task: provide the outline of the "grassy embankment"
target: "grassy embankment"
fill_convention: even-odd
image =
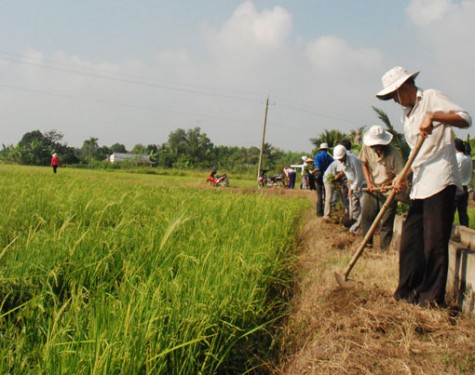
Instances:
[[[361,238],[355,238],[339,224],[327,223],[311,214],[307,219],[305,227],[300,231],[301,242],[295,293],[291,302],[292,308],[284,328],[280,360],[273,373],[277,375],[342,374],[425,374],[429,375],[452,374],[475,374],[475,321],[472,314],[460,314],[456,308],[456,301],[449,296],[450,307],[429,309],[401,301],[397,302],[393,297],[398,281],[398,245],[394,242],[389,251],[381,252],[374,248],[367,248],[356,264],[349,277],[356,282],[353,288],[341,289],[335,280],[334,272],[342,273],[361,242]],[[376,236],[375,246],[380,240]]]

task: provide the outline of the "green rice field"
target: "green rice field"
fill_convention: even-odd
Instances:
[[[295,256],[296,237],[303,213],[311,207],[310,199],[262,194],[257,190],[204,188],[205,174],[196,187],[186,178],[67,169],[63,167],[56,176],[51,169],[0,165],[0,242],[0,374],[227,374],[251,372],[270,359],[276,340],[276,324],[286,312],[286,297],[289,292]]]

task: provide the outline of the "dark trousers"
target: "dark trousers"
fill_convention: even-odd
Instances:
[[[341,181],[342,189],[342,201],[344,206],[347,213],[349,213],[349,202],[348,195],[349,191],[348,186],[348,181],[346,178],[346,177],[347,176],[343,177]]]
[[[57,173],[57,170],[58,166],[57,165],[53,165],[52,168],[53,168],[53,172],[56,173]]]
[[[400,246],[399,273],[399,284],[394,296],[397,300],[402,299],[425,306],[436,303],[442,307],[445,303],[445,296],[448,268],[448,244],[453,223],[454,201],[456,187],[452,185],[429,198],[410,201],[408,214],[403,227]]]
[[[469,220],[467,211],[468,203],[468,199],[469,195],[467,190],[467,186],[463,186],[463,192],[457,192],[455,196],[455,208],[454,208],[458,213],[458,214],[460,225],[463,225],[467,227],[469,226]]]
[[[364,197],[362,209],[362,217],[361,222],[362,236],[366,235],[374,220],[385,203],[387,197],[383,194],[379,192],[364,192]],[[387,250],[389,247],[392,239],[394,222],[397,206],[397,202],[393,200],[381,218],[380,229],[380,250]],[[373,241],[372,237],[369,242],[371,245]]]
[[[310,173],[308,177],[309,187],[310,185],[310,190],[316,190],[316,186],[315,177],[314,175]]]
[[[294,189],[296,178],[296,172],[290,172],[288,175],[289,182],[288,187],[290,189]]]
[[[324,215],[324,210],[325,194],[325,190],[322,177],[320,178],[316,177],[315,181],[317,196],[316,211],[316,215],[320,217]]]

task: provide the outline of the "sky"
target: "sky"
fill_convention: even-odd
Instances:
[[[173,130],[199,127],[215,145],[260,147],[266,117],[265,141],[283,150],[309,152],[314,148],[310,140],[333,128],[343,133],[380,123],[373,106],[385,111],[396,129],[402,132],[401,107],[393,101],[380,101],[374,95],[382,88],[381,75],[397,64],[411,72],[422,71],[415,82],[421,88],[436,88],[473,115],[475,111],[473,88],[475,84],[475,0],[248,0],[174,0],[1,0],[0,5],[0,145],[17,144],[25,133],[36,130],[43,132],[55,130],[64,134],[63,142],[73,147],[81,147],[84,141],[94,136],[102,147],[122,143],[130,150],[135,145],[164,144]],[[454,131],[462,139],[473,134],[473,129]]]

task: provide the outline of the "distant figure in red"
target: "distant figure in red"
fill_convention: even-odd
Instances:
[[[60,158],[58,157],[56,153],[53,153],[52,156],[50,164],[50,166],[52,166],[54,174],[55,173],[57,173],[57,169],[61,164]]]

